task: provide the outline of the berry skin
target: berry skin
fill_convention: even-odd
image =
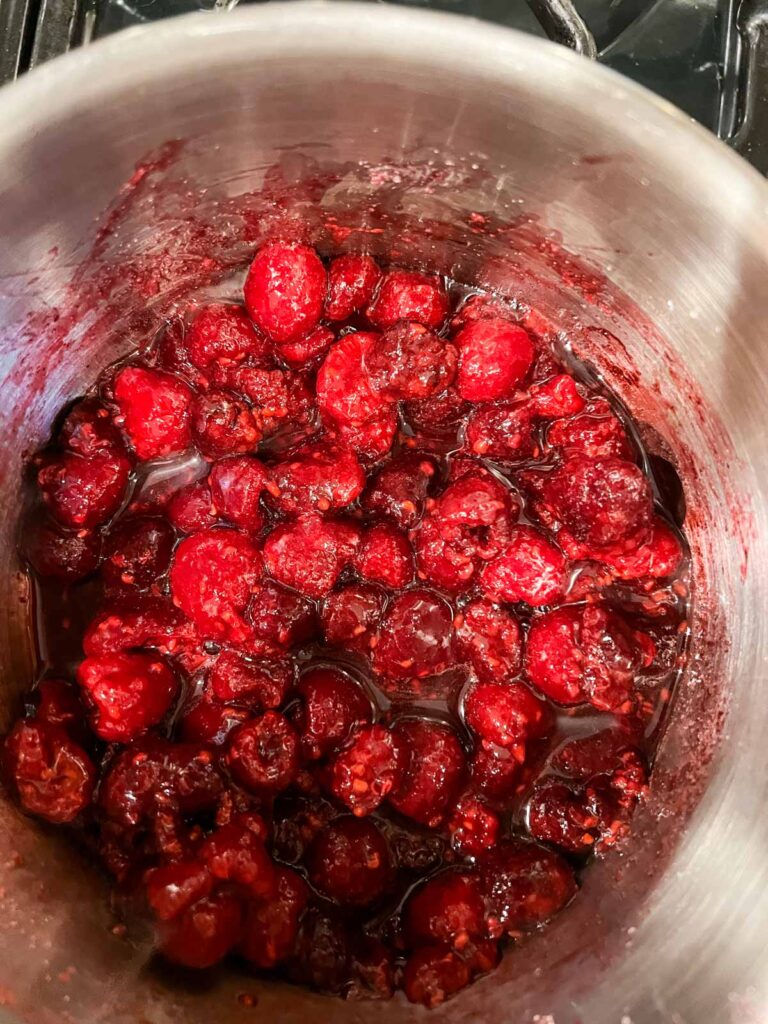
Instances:
[[[564,373],[555,375],[544,381],[533,385],[529,392],[529,400],[535,416],[546,419],[571,416],[581,413],[584,409],[586,404],[584,399],[579,392],[574,377]]]
[[[349,745],[337,756],[332,765],[330,786],[331,792],[357,816],[367,815],[377,808],[390,792],[400,784],[408,763],[407,753],[398,743],[392,733],[381,724],[360,728],[355,732]]]
[[[191,445],[190,411],[193,395],[188,385],[178,377],[164,371],[147,369],[137,366],[127,366],[119,372],[114,383],[114,395],[124,421],[126,432],[138,458],[144,460],[165,457],[185,451]]]
[[[308,871],[311,882],[321,893],[339,903],[360,906],[372,903],[383,894],[389,879],[389,855],[386,840],[380,831],[371,821],[349,816],[338,819],[318,834],[308,854]]]
[[[167,515],[170,522],[179,530],[184,533],[195,533],[217,525],[218,521],[218,515],[208,482],[203,480],[192,483],[178,491],[170,500],[167,507]]]
[[[301,746],[304,756],[316,760],[346,742],[354,726],[371,722],[372,712],[370,701],[360,686],[349,676],[335,669],[317,668],[308,671],[300,679],[298,689],[304,701],[300,717],[301,729]]]
[[[386,599],[384,591],[376,586],[365,584],[351,584],[329,594],[323,603],[321,618],[325,640],[329,645],[343,647],[349,650],[355,650],[367,655],[371,653],[371,641],[376,635],[384,610]]]
[[[550,425],[546,433],[547,444],[567,455],[580,454],[593,458],[604,457],[614,457],[630,461],[634,455],[632,445],[621,422],[614,414],[608,402],[603,399],[592,399],[580,413],[571,417],[558,420]]]
[[[366,311],[367,318],[378,328],[388,328],[403,320],[414,321],[427,327],[438,328],[443,324],[448,314],[448,298],[439,279],[419,272],[396,269],[387,273],[382,280],[375,298]]]
[[[332,321],[346,320],[368,304],[381,277],[380,269],[372,257],[359,254],[345,254],[331,261],[328,271],[328,290],[325,308],[326,318]]]
[[[477,683],[467,694],[464,704],[464,712],[467,723],[484,741],[509,749],[522,761],[524,756],[525,745],[528,741],[540,738],[548,733],[552,725],[552,716],[546,704],[538,698],[521,682],[501,683],[497,682]]]
[[[258,794],[272,794],[283,790],[293,782],[299,767],[299,746],[298,737],[289,722],[281,715],[273,711],[269,711],[260,717],[242,725],[231,734],[227,748],[226,762],[235,779],[247,789]]]
[[[276,488],[263,464],[257,458],[247,455],[235,455],[221,460],[212,467],[209,477],[210,492],[213,504],[219,515],[241,529],[252,534],[258,533],[262,526],[263,520],[260,509],[260,497],[264,491],[274,494]]]
[[[202,531],[183,540],[176,549],[170,571],[170,582],[174,603],[193,621],[204,636],[214,640],[242,641],[250,632],[242,617],[256,583],[260,577],[262,568],[259,552],[245,535],[235,530],[216,529]]]
[[[167,921],[177,916],[198,900],[209,895],[213,888],[213,878],[206,866],[198,861],[189,860],[151,868],[144,876],[144,883],[148,902],[157,919]]]
[[[405,587],[413,577],[413,553],[408,537],[389,524],[383,523],[371,527],[365,531],[354,565],[360,576],[369,581],[377,582],[396,590]]]
[[[199,856],[215,879],[235,883],[248,889],[251,894],[261,899],[273,898],[277,888],[277,877],[275,867],[260,837],[245,823],[234,820],[212,832],[199,849]]]
[[[335,339],[334,333],[326,327],[318,325],[306,334],[294,340],[282,343],[279,348],[281,358],[292,367],[302,367],[313,362],[326,352]]]
[[[95,531],[79,530],[75,532],[65,531],[47,517],[39,516],[25,527],[21,543],[22,553],[34,571],[41,577],[69,583],[77,582],[94,572],[100,563],[102,543],[99,533]]]
[[[121,520],[110,533],[105,548],[105,557],[101,572],[106,584],[115,588],[128,587],[147,589],[168,570],[176,534],[164,518],[156,517],[138,517]]]
[[[86,457],[67,452],[45,459],[38,473],[37,479],[42,498],[53,518],[64,527],[75,530],[90,529],[105,522],[115,514],[123,502],[129,480],[131,463],[125,454],[116,449],[105,449]]]
[[[235,895],[224,890],[197,900],[178,915],[170,920],[158,923],[157,938],[158,949],[168,960],[186,967],[201,969],[210,967],[219,962],[239,941],[242,929],[243,913],[241,903]]]
[[[245,304],[254,323],[279,346],[306,334],[316,326],[322,314],[326,295],[327,283],[325,268],[314,250],[296,242],[274,241],[266,244],[258,251],[249,269],[244,288]]]
[[[361,424],[333,423],[330,428],[332,435],[342,444],[352,449],[361,461],[367,463],[377,462],[389,452],[393,444],[398,426],[397,414],[394,407],[387,405],[379,415]]]
[[[95,775],[94,766],[85,751],[71,739],[60,725],[32,719],[18,722],[4,741],[4,763],[24,810],[55,824],[65,824],[71,822],[90,804],[93,792]]]
[[[303,515],[294,523],[277,526],[266,538],[263,551],[267,571],[275,580],[311,598],[320,599],[331,590],[345,566],[352,561],[360,541],[359,529],[351,523],[328,519],[316,514]]]
[[[513,933],[537,926],[555,915],[568,903],[575,893],[576,885],[573,868],[556,853],[536,844],[508,840],[501,843],[478,859],[477,865],[487,905],[498,924],[498,934],[504,932]]]
[[[65,449],[86,458],[96,453],[110,450],[124,453],[125,449],[124,441],[109,409],[96,398],[89,397],[80,400],[72,407],[63,422],[57,436],[58,443]]]
[[[601,710],[624,712],[631,710],[635,678],[639,671],[652,663],[656,647],[647,635],[630,627],[619,614],[596,605],[558,609],[534,619],[529,633],[525,663],[526,675],[533,685],[550,699],[566,705],[590,703]]]
[[[217,747],[223,746],[234,729],[251,718],[251,711],[241,707],[234,707],[203,699],[193,704],[185,710],[179,720],[178,726],[180,740],[189,743],[206,744]]]
[[[284,700],[291,686],[293,678],[292,665],[286,660],[270,662],[262,660],[250,661],[235,651],[226,650],[219,654],[209,674],[206,689],[215,700],[225,704],[234,704],[258,711],[277,708]]]
[[[219,389],[196,395],[191,408],[191,427],[195,442],[200,452],[208,459],[218,459],[230,455],[245,454],[254,450],[263,436],[261,420],[249,404],[230,391]]]
[[[479,583],[484,594],[494,602],[524,602],[535,607],[554,603],[565,591],[565,559],[560,550],[551,543],[538,530],[519,524],[511,529],[506,547],[499,555],[484,566],[480,574]]]
[[[361,499],[361,505],[368,514],[386,517],[402,530],[409,530],[416,526],[424,513],[425,503],[437,472],[436,460],[431,456],[413,452],[404,452],[394,457],[373,475]]]
[[[455,343],[459,350],[459,363],[457,387],[462,398],[474,402],[487,402],[510,397],[516,388],[521,385],[533,362],[535,351],[529,335],[524,329],[505,320],[491,319],[474,322],[463,328],[455,337]]]
[[[473,755],[470,766],[472,788],[495,805],[502,805],[514,795],[519,782],[521,765],[512,751],[489,743],[483,743],[478,745]]]
[[[440,723],[417,719],[406,719],[397,722],[393,728],[394,739],[410,756],[409,767],[400,786],[390,794],[389,801],[399,812],[431,828],[437,827],[442,821],[462,783],[465,770],[464,752],[454,732],[448,727]]]
[[[477,406],[468,419],[466,429],[466,447],[474,455],[512,462],[528,459],[533,456],[535,448],[533,415],[530,404],[517,401]]]
[[[268,645],[274,645],[280,648],[289,649],[312,640],[319,632],[318,618],[313,604],[301,595],[267,579],[256,592],[249,607],[248,616],[253,628],[254,639]]]
[[[214,303],[203,308],[196,316],[185,338],[185,346],[190,360],[195,367],[204,372],[209,372],[215,364],[239,364],[247,358],[263,359],[269,355],[269,345],[255,330],[243,309],[237,305]]]
[[[108,654],[84,660],[78,668],[77,677],[87,701],[93,708],[90,721],[94,732],[105,741],[127,743],[134,739],[149,727],[161,721],[168,711],[178,691],[178,683],[172,672],[162,660],[149,654],[138,652]]]

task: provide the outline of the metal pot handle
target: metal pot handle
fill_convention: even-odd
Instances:
[[[727,47],[718,134],[763,174],[768,174],[768,4],[763,0],[742,0],[738,5],[732,20]]]
[[[598,54],[595,39],[584,21],[579,14],[571,0],[527,0],[529,7],[551,40],[563,44],[591,59],[596,59]]]

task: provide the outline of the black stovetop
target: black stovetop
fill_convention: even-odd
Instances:
[[[737,148],[760,169],[768,174],[768,0],[486,0],[399,0],[417,6],[429,6],[471,15],[539,35],[549,34],[578,48],[595,51],[598,60],[658,92]],[[223,17],[239,0],[0,0],[0,83],[67,50],[130,26],[196,10],[209,10],[211,17]]]

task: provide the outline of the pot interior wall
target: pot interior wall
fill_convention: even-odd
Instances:
[[[180,297],[238,276],[259,239],[278,233],[306,237],[326,252],[362,248],[490,287],[533,307],[586,358],[593,360],[647,428],[650,445],[673,459],[685,483],[695,564],[694,662],[685,676],[655,771],[653,791],[628,848],[590,871],[585,896],[486,979],[432,1015],[435,1020],[485,1019],[614,1022],[628,1009],[635,1024],[675,1011],[717,1023],[726,1019],[723,988],[754,982],[760,935],[743,934],[743,915],[768,901],[759,808],[765,805],[767,768],[749,762],[766,727],[767,706],[752,699],[765,681],[763,630],[766,462],[756,440],[764,430],[765,386],[757,332],[768,320],[765,192],[747,170],[635,90],[556,49],[446,17],[338,6],[276,6],[224,19],[195,18],[111,41],[40,72],[7,94],[0,154],[0,362],[3,440],[0,461],[0,654],[3,728],[14,715],[34,673],[28,586],[14,553],[23,458],[47,437],[54,414],[101,369],[148,335]],[[147,966],[147,947],[112,935],[105,894],[70,846],[5,803],[0,807],[0,997],[13,1021],[246,1021],[256,1013],[274,1021],[405,1019],[420,1013],[404,1004],[345,1004],[224,972],[190,987]],[[735,850],[744,884],[725,900]],[[729,699],[730,739],[715,756]],[[680,145],[699,155],[682,178]],[[237,1001],[242,991],[259,996],[256,1012]],[[723,173],[731,174],[727,210],[721,193]]]

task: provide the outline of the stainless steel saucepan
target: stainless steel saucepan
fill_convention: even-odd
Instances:
[[[745,163],[663,101],[603,69],[552,44],[448,15],[372,5],[275,3],[221,17],[198,15],[127,32],[45,66],[0,92],[0,669],[4,728],[34,673],[28,585],[14,554],[23,459],[45,439],[56,411],[105,365],[149,333],[179,295],[233,280],[260,238],[276,231],[301,233],[328,251],[364,247],[489,286],[530,305],[585,358],[595,362],[644,423],[649,444],[675,462],[685,485],[695,566],[693,661],[686,673],[656,766],[651,798],[636,819],[634,840],[590,871],[585,893],[550,928],[507,957],[499,970],[432,1014],[430,1020],[554,1024],[764,1024],[768,1019],[768,686],[766,624],[768,561],[768,185]],[[224,972],[192,992],[147,968],[147,950],[112,932],[107,893],[71,845],[3,803],[0,812],[0,1019],[57,1024],[275,1021],[285,1023],[422,1020],[423,1012],[408,1005],[346,1003]]]

